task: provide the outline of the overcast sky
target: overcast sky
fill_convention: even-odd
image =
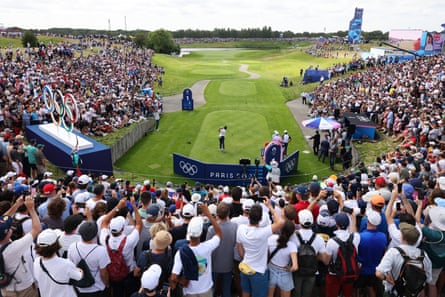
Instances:
[[[314,32],[335,32],[341,30],[348,30],[349,22],[353,16],[355,7],[359,7],[364,9],[362,30],[366,31],[381,30],[385,32],[394,29],[421,29],[431,31],[441,31],[445,18],[443,0],[316,0],[69,0],[1,0],[0,25],[6,27],[16,26],[26,29],[45,29],[54,27],[99,29],[108,30],[110,21],[110,30],[125,29],[131,30],[142,29],[153,31],[162,28],[167,30],[192,29],[212,30],[216,28],[231,28],[235,29],[271,27],[273,31]]]

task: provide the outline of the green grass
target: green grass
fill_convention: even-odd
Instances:
[[[180,112],[163,114],[160,125],[160,132],[151,133],[137,144],[115,164],[117,169],[134,174],[166,181],[182,182],[185,178],[173,175],[173,153],[179,153],[205,162],[235,164],[243,157],[254,159],[260,156],[260,151],[265,141],[269,141],[273,130],[288,130],[293,139],[289,146],[289,151],[310,149],[291,113],[285,104],[289,100],[297,98],[303,89],[310,89],[316,86],[300,86],[299,70],[314,64],[324,68],[342,60],[317,59],[307,55],[299,50],[276,49],[270,50],[201,51],[193,53],[182,58],[162,55],[154,55],[154,62],[165,67],[166,71],[163,88],[159,91],[164,95],[181,93],[185,87],[189,87],[199,80],[211,79],[205,91],[207,104],[190,112]],[[306,182],[315,174],[326,176],[332,174],[325,164],[319,163],[313,154],[300,154],[299,171],[286,182]],[[218,151],[218,127],[228,125],[225,153]],[[241,64],[249,64],[248,70],[260,74],[261,78],[256,80],[248,79],[246,74],[238,71]],[[285,75],[294,81],[294,86],[289,88],[278,87],[281,80]]]

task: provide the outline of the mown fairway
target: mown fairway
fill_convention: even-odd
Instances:
[[[164,182],[168,180],[179,183],[185,178],[173,175],[172,153],[177,152],[206,162],[223,163],[238,163],[239,159],[246,157],[252,160],[260,156],[260,150],[265,141],[269,141],[274,130],[282,131],[286,128],[293,139],[290,145],[290,151],[298,150],[310,150],[285,102],[297,98],[303,89],[300,84],[299,69],[305,69],[311,65],[324,68],[344,60],[318,59],[303,53],[300,49],[294,50],[250,50],[204,51],[196,52],[182,58],[155,54],[154,62],[165,67],[164,85],[160,91],[163,96],[180,93],[184,88],[189,87],[199,80],[208,79],[212,80],[204,91],[207,104],[191,112],[181,111],[162,115],[159,132],[151,132],[115,164],[117,169],[138,177],[155,178]],[[324,165],[316,160],[312,154],[302,154],[300,158],[299,171],[288,182],[304,182],[313,174],[328,175]],[[218,127],[228,125],[228,132],[226,136],[226,152],[220,152],[218,148]],[[238,71],[241,64],[248,64],[248,71],[262,75],[257,79],[249,79],[247,74]],[[281,88],[279,84],[283,76],[287,76],[294,83],[293,87]],[[305,85],[306,89],[315,87]]]

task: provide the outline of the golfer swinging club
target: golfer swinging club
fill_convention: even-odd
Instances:
[[[224,144],[225,139],[225,135],[227,130],[227,126],[224,126],[219,128],[219,145],[220,151],[224,151],[225,147],[225,142]]]

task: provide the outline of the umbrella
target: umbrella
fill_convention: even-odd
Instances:
[[[336,129],[341,127],[341,124],[334,120],[328,118],[322,117],[316,117],[318,118],[309,119],[302,122],[302,124],[306,127],[314,129],[323,130],[329,130]]]

